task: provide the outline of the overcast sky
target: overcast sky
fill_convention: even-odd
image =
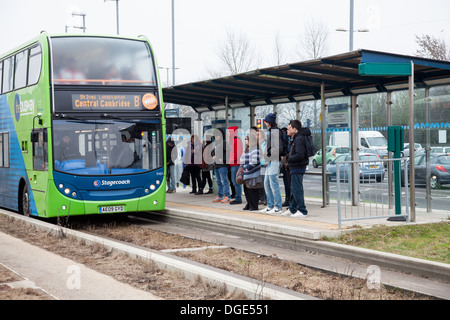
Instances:
[[[275,40],[277,33],[288,58],[288,62],[301,61],[295,53],[299,39],[304,32],[305,23],[313,18],[325,24],[329,31],[329,48],[327,55],[339,54],[349,50],[349,32],[337,32],[336,28],[349,28],[350,0],[175,0],[175,34],[176,66],[176,83],[179,84],[207,79],[207,65],[210,70],[218,69],[217,51],[220,43],[223,43],[227,32],[241,33],[246,36],[262,55],[263,61],[261,67],[274,66],[276,61],[273,54]],[[354,0],[355,6],[354,25],[355,29],[368,28],[371,32],[363,33],[354,33],[354,49],[361,48],[409,55],[413,55],[417,49],[415,35],[429,34],[442,39],[450,45],[450,0]],[[86,33],[103,34],[116,34],[116,2],[100,0],[0,0],[0,54],[5,52],[36,36],[42,29],[52,34],[64,33],[66,25],[81,25],[81,18],[71,22],[71,12],[77,10],[86,13]],[[155,52],[160,67],[172,67],[172,33],[171,0],[119,0],[119,30],[121,35],[130,36],[145,35],[149,38]],[[161,77],[163,83],[167,83],[167,72],[162,68]],[[69,32],[82,33],[80,29],[69,28]],[[170,70],[169,81],[172,82]]]

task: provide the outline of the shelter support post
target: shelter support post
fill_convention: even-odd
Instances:
[[[321,88],[321,140],[321,144],[322,154],[325,155],[326,145],[326,115],[325,108],[326,110],[325,99],[325,85],[322,81]],[[327,200],[326,191],[327,193],[326,168],[327,164],[325,158],[323,158],[322,165],[322,208],[326,207],[327,203],[326,198]]]
[[[300,109],[300,102],[297,101],[296,104],[296,119],[300,121],[301,116]]]
[[[411,60],[411,74],[409,77],[409,135],[410,155],[409,153],[410,159],[409,174],[410,188],[410,221],[415,223],[415,174],[414,161],[415,157],[414,150],[414,64]]]
[[[426,197],[425,195],[426,203],[427,213],[432,213],[431,204],[431,185],[430,181],[431,175],[430,164],[429,166],[430,160],[430,150],[431,152],[430,144],[430,128],[428,127],[426,128],[425,145],[426,167]],[[425,123],[429,123],[430,119],[430,113],[429,88],[425,88]]]
[[[250,106],[250,127],[254,126],[256,125],[255,118],[255,108],[257,107],[253,106]]]
[[[388,193],[389,209],[393,208],[393,164],[390,160],[387,164],[388,186]],[[386,105],[386,123],[388,127],[392,125],[392,92],[387,92]],[[394,157],[393,156],[392,152],[388,151],[389,157],[390,158]]]
[[[351,97],[351,149],[352,147],[351,153],[352,161],[355,161],[359,159],[358,137],[359,125],[358,116],[358,112],[357,97],[356,95]],[[352,164],[352,182],[351,186],[352,190],[352,206],[359,206],[359,168],[358,163],[354,162]]]
[[[228,96],[226,96],[225,99],[226,116],[226,129],[230,128],[229,127],[229,109],[228,100]]]

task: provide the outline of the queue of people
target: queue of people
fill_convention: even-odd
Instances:
[[[211,174],[215,175],[217,186],[217,195],[212,201],[216,203],[226,203],[232,205],[244,203],[242,196],[243,191],[246,203],[242,209],[256,212],[286,216],[291,216],[296,218],[306,217],[308,213],[304,199],[303,179],[309,159],[306,153],[305,137],[311,135],[310,129],[302,127],[300,120],[291,120],[287,128],[279,129],[276,122],[276,116],[273,112],[265,116],[264,123],[268,129],[267,134],[253,126],[247,135],[244,144],[237,135],[237,127],[230,127],[228,138],[222,129],[216,129],[221,132],[214,136],[214,146],[210,138],[206,140],[203,146],[194,134],[184,154],[184,169],[189,172],[192,189],[190,193],[196,195],[210,194],[214,193]],[[174,185],[174,175],[171,168],[174,159],[168,157],[168,193],[176,192]],[[282,172],[285,192],[285,200],[283,203],[278,179]],[[199,155],[204,157],[210,155],[212,160],[194,158]],[[225,161],[227,153],[226,148],[230,148],[228,161]],[[261,204],[266,205],[263,210],[258,209]],[[172,142],[168,142],[168,151],[172,146]],[[208,182],[208,192],[203,192]],[[283,212],[282,206],[289,208]],[[271,148],[280,148],[275,151]]]

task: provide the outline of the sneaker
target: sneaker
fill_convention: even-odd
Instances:
[[[230,203],[232,200],[228,197],[227,197],[223,198],[224,199],[220,202],[223,203]]]
[[[292,216],[290,217],[297,218],[302,218],[307,217],[307,214],[304,214],[300,211],[295,212],[297,213],[292,214]]]
[[[281,213],[282,210],[277,208],[274,208],[266,213],[271,214],[277,214]]]
[[[267,207],[261,210],[258,211],[261,213],[267,213],[274,208],[269,208]]]
[[[217,196],[216,199],[213,200],[213,202],[220,202],[225,198]]]
[[[234,200],[230,202],[230,205],[239,204],[240,204],[243,202],[238,200]]]
[[[292,215],[292,211],[291,213],[290,209],[287,209],[286,211],[282,213],[282,216],[291,216]]]

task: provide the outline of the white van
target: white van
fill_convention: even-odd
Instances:
[[[375,150],[381,159],[388,159],[387,142],[385,137],[378,131],[358,131],[358,148],[366,148]],[[330,137],[330,145],[350,146],[350,132],[333,132]]]

